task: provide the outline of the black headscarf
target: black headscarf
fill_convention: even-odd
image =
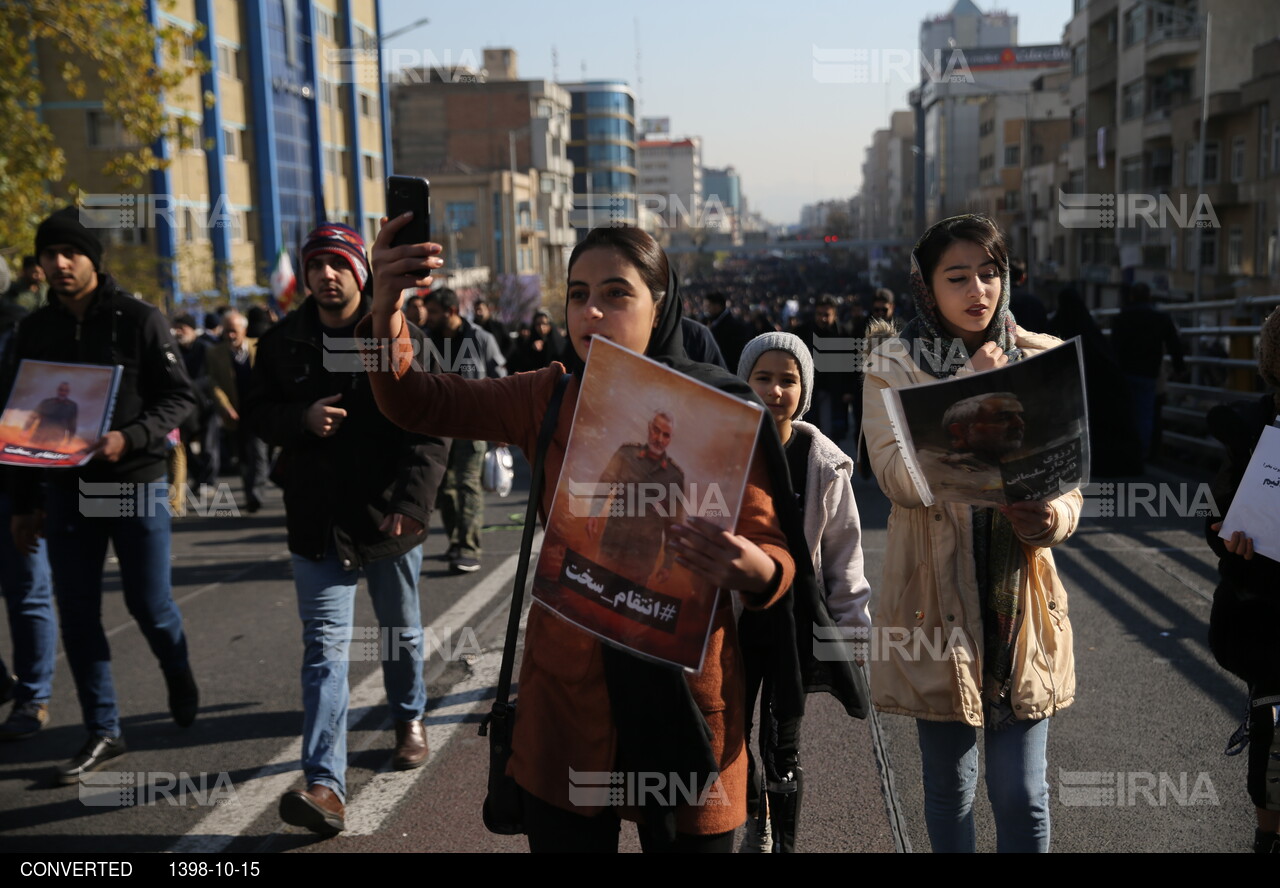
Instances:
[[[780,718],[802,716],[807,690],[826,690],[838,697],[852,716],[866,717],[869,696],[862,673],[850,661],[817,663],[812,657],[813,625],[834,626],[821,595],[803,532],[802,518],[796,506],[783,448],[770,412],[762,408],[759,444],[771,482],[773,503],[796,566],[792,592],[768,610],[775,643],[775,710]],[[720,771],[711,747],[712,733],[696,703],[681,669],[641,658],[610,645],[602,645],[605,674],[618,741],[617,771],[697,775],[695,786],[703,786]],[[765,407],[747,382],[718,366],[691,361],[683,351],[682,304],[675,274],[668,261],[668,286],[644,355],[689,377],[746,401]],[[675,841],[675,810],[650,802],[645,809],[646,823],[656,834]],[[572,347],[566,357],[567,368],[581,379],[585,366]]]

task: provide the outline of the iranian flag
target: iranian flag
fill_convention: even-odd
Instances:
[[[279,251],[274,268],[270,277],[270,286],[273,298],[278,308],[282,314],[288,312],[294,299],[296,291],[296,278],[289,254],[287,249],[282,246]]]

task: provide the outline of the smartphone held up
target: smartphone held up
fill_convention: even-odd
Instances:
[[[424,178],[394,175],[387,178],[386,197],[386,212],[388,219],[393,219],[407,212],[413,212],[413,218],[397,232],[392,245],[397,246],[424,243],[430,241],[430,191],[429,182]]]

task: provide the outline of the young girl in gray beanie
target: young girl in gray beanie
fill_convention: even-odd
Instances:
[[[814,383],[813,361],[803,341],[791,333],[771,332],[755,337],[744,349],[737,370],[770,409],[785,448],[791,481],[803,519],[804,537],[831,616],[845,639],[868,640],[870,628],[868,609],[870,587],[864,574],[860,521],[851,483],[853,460],[815,426],[799,420],[810,408]],[[738,628],[746,667],[748,749],[755,698],[761,689],[761,733],[767,808],[761,805],[748,825],[747,850],[766,850],[765,810],[771,822],[774,851],[793,851],[803,785],[803,773],[797,762],[800,719],[784,720],[766,730],[772,681],[767,669],[769,641],[753,623],[756,618],[745,612]],[[750,758],[751,786],[758,787],[754,757]]]

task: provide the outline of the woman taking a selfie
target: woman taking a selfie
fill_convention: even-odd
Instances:
[[[733,830],[745,821],[746,775],[742,712],[743,684],[730,595],[721,595],[701,673],[687,676],[675,668],[656,665],[609,646],[537,605],[529,611],[509,772],[523,791],[524,824],[532,851],[617,851],[620,818],[640,821],[640,840],[646,851],[730,851]],[[407,222],[407,215],[386,222],[372,250],[374,289],[371,336],[388,345],[391,371],[370,374],[379,406],[390,419],[408,429],[430,429],[437,435],[514,443],[532,459],[544,414],[565,368],[559,364],[499,379],[465,380],[457,376],[420,372],[410,367],[406,324],[398,306],[403,288],[430,285],[429,272],[443,265],[438,244],[392,246],[394,235]],[[729,380],[749,397],[748,388],[725,372],[687,361],[681,345],[681,302],[664,253],[653,239],[638,229],[604,228],[593,230],[573,251],[568,265],[567,320],[574,377],[567,385],[546,457],[540,513],[545,524],[567,448],[582,371],[592,337],[603,337],[712,385]],[[692,517],[674,528],[676,559],[713,585],[738,592],[746,607],[766,607],[791,586],[794,564],[776,517],[769,474],[760,458],[755,459],[734,534]],[[718,774],[723,793],[713,793],[702,806],[575,807],[569,799],[570,770]]]
[[[987,792],[994,808],[998,851],[1048,851],[1049,841],[1049,792],[1045,777],[1048,717],[1073,701],[1075,681],[1066,596],[1049,549],[1074,533],[1083,499],[1078,489],[1049,502],[1022,502],[993,509],[943,501],[926,508],[901,456],[881,393],[886,389],[994,369],[1060,344],[1060,340],[1018,328],[1009,310],[1009,258],[1003,233],[986,217],[969,215],[944,219],[926,231],[913,252],[912,283],[918,316],[898,335],[873,351],[864,388],[864,436],[875,477],[892,502],[883,579],[873,596],[872,624],[879,631],[898,629],[946,642],[944,657],[910,657],[890,644],[870,667],[873,698],[879,711],[915,717],[922,757],[926,823],[934,852],[973,852],[976,847],[972,809],[978,777],[977,729],[983,729]]]

